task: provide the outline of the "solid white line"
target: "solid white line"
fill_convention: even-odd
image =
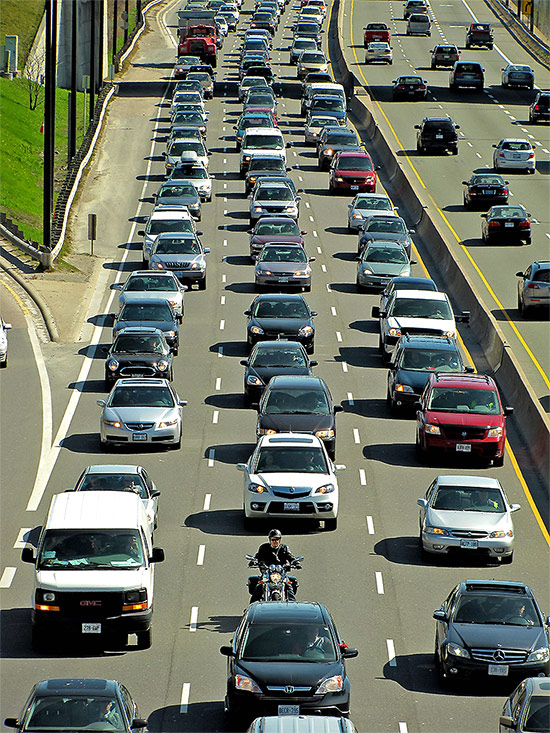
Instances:
[[[374,534],[374,527],[373,520],[372,516],[368,515],[366,518],[367,528],[369,534]]]
[[[215,388],[217,392],[221,390],[221,378],[216,378]]]
[[[188,707],[190,691],[190,683],[184,683],[182,687],[182,692],[180,702],[180,713],[183,714],[188,712]]]
[[[353,396],[351,392],[348,392],[347,395],[348,403],[352,406],[354,405],[354,401]]]
[[[225,305],[226,300],[226,296],[222,295],[220,299],[220,305]]]
[[[218,424],[219,415],[219,411],[217,410],[215,410],[213,414],[213,416],[212,420],[213,424]]]
[[[346,362],[344,361],[342,361],[341,364],[342,364],[342,368],[343,372],[347,373],[348,371],[348,366]]]
[[[337,316],[337,312],[335,307],[333,306],[331,306],[331,312],[332,316]]]
[[[395,658],[395,652],[394,643],[392,639],[386,639],[387,650],[388,654],[389,662],[389,666],[397,666],[397,662]]]
[[[215,453],[214,449],[210,449],[209,451],[208,458],[208,465],[209,467],[213,467],[214,463],[214,459]]]
[[[359,430],[356,428],[353,429],[354,442],[357,444],[359,444],[360,443],[360,439]]]
[[[204,495],[206,496],[205,497],[203,505],[203,510],[207,512],[210,508],[211,502],[211,498],[212,494],[208,493]]]
[[[4,570],[0,579],[0,588],[10,588],[11,584],[16,573],[17,568],[8,566]]]
[[[190,632],[196,632],[197,627],[198,613],[198,607],[192,607],[191,610],[189,629]]]
[[[26,547],[28,536],[32,528],[26,527],[28,528],[21,528],[19,532],[16,540],[13,546],[14,549],[21,549]]]
[[[365,486],[367,483],[366,478],[366,474],[364,469],[359,469],[360,485]]]
[[[375,575],[376,585],[378,594],[384,594],[384,587],[383,582],[382,573],[376,570]]]
[[[225,326],[225,320],[221,319],[220,322],[219,328],[220,330],[224,330]]]
[[[197,559],[197,565],[201,567],[204,563],[205,549],[205,545],[199,545]]]

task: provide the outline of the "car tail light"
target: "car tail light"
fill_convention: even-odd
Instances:
[[[505,153],[504,152],[500,152],[499,154],[499,158],[500,157],[504,158],[505,157]]]
[[[534,152],[530,152],[529,155],[529,159],[531,159],[535,157],[535,156]]]
[[[426,89],[425,85],[419,85],[419,90],[424,90]]]
[[[401,84],[397,86],[397,89],[401,90],[404,89],[404,85]]]
[[[509,190],[507,189],[503,189],[502,193],[504,194],[502,195],[509,195]]]
[[[534,283],[528,283],[527,285],[527,289],[540,289],[540,287],[538,284]]]
[[[497,227],[501,225],[501,222],[497,221],[490,221],[489,223],[488,221],[488,226],[491,227]]]
[[[539,111],[540,108],[538,104],[536,105],[535,105],[534,109],[535,111]]]
[[[529,221],[522,221],[520,222],[519,223],[519,227],[526,228],[530,228],[531,225]]]

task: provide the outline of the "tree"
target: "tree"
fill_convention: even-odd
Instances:
[[[29,107],[31,111],[35,110],[39,104],[43,104],[44,100],[44,84],[45,62],[45,53],[43,50],[41,53],[37,53],[28,59],[24,72],[25,81],[29,96]]]

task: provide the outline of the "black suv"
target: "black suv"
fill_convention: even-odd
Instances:
[[[321,131],[317,145],[318,166],[322,170],[328,170],[333,159],[337,152],[344,151],[360,151],[364,149],[361,144],[356,132],[341,126],[330,126],[326,125]]]
[[[537,123],[541,121],[550,122],[550,92],[538,92],[534,101],[529,108],[529,123]]]
[[[457,61],[450,72],[449,77],[449,90],[456,91],[460,88],[468,87],[473,88],[478,91],[483,91],[484,83],[484,70],[479,62],[469,62]]]
[[[400,339],[396,346],[389,364],[387,395],[387,403],[393,415],[408,407],[412,408],[415,402],[419,400],[431,373],[449,371],[455,372],[464,371],[473,372],[473,367],[465,367],[456,340],[449,337],[422,335],[409,335],[405,334]]]
[[[229,645],[220,647],[220,652],[228,658],[227,671],[227,685],[224,707],[226,714],[235,717],[243,715],[252,718],[262,715],[277,715],[283,706],[297,716],[318,713],[347,716],[350,708],[350,681],[346,673],[345,659],[357,656],[358,650],[350,647],[340,638],[332,618],[326,607],[319,603],[299,602],[255,602],[246,611]]]
[[[550,672],[550,641],[548,633],[549,617],[545,619],[530,588],[521,582],[489,580],[466,580],[455,587],[441,606],[433,615],[436,621],[435,654],[440,679],[444,683],[471,677],[480,674],[486,681],[488,677],[508,679],[512,677],[523,679],[527,677],[548,676]]]
[[[323,380],[317,377],[305,376],[276,376],[271,379],[264,392],[259,404],[251,403],[258,411],[256,431],[257,437],[273,432],[299,432],[313,434],[322,440],[331,460],[335,459],[336,431],[335,415],[343,410],[343,406],[334,403],[329,388]]]
[[[425,153],[431,150],[444,152],[449,151],[454,155],[458,155],[458,135],[456,131],[460,126],[453,123],[451,119],[447,117],[425,117],[420,125],[414,125],[417,131],[417,149],[418,153]]]
[[[459,60],[460,54],[457,47],[454,45],[446,45],[438,44],[431,50],[431,70],[435,69],[439,66],[453,66],[455,62]]]
[[[172,380],[173,376],[172,362],[173,357],[162,331],[156,328],[138,327],[130,327],[119,331],[112,345],[107,351],[107,356],[105,364],[105,390],[110,391],[115,381],[120,378],[133,377],[141,377],[164,378]]]

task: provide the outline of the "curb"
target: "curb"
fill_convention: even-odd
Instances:
[[[0,267],[6,274],[14,279],[25,291],[37,306],[41,314],[47,329],[51,342],[60,342],[59,333],[54,319],[48,306],[43,298],[35,289],[30,286],[24,278],[15,271],[7,268],[0,262]]]

